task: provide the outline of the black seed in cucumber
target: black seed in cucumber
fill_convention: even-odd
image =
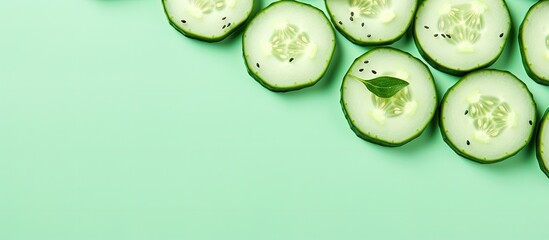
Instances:
[[[299,89],[313,85],[320,80],[325,73],[331,61],[335,47],[335,33],[329,21],[322,11],[310,5],[294,1],[279,1],[270,5],[253,18],[245,30],[243,38],[243,54],[249,74],[262,85],[272,91],[289,91]]]
[[[549,178],[549,149],[547,149],[549,146],[549,133],[547,130],[547,123],[549,120],[549,108],[548,108],[542,118],[540,124],[537,138],[536,139],[536,154],[540,168]]]
[[[255,0],[162,0],[165,12],[171,25],[185,36],[209,42],[214,42],[222,40],[237,29],[244,24],[251,14]]]
[[[503,51],[511,25],[511,19],[506,4],[504,0],[425,0],[419,7],[415,18],[414,39],[420,53],[428,63],[438,70],[455,75],[463,75],[474,70],[489,66],[497,60]]]
[[[357,136],[371,142],[387,146],[400,146],[412,140],[420,135],[433,117],[437,104],[437,98],[435,86],[432,75],[428,68],[423,62],[407,53],[391,48],[384,47],[373,49],[356,59],[349,69],[343,81],[341,88],[341,106],[351,128]],[[375,79],[384,76],[389,76],[406,81],[409,85],[401,90],[391,97],[387,98],[378,97],[373,93],[360,81],[356,77],[364,79]],[[360,71],[360,69],[368,69],[368,71]]]
[[[511,73],[497,70],[478,70],[465,76],[446,92],[440,107],[440,129],[444,140],[456,153],[472,160],[483,163],[492,163],[500,161],[512,156],[528,144],[533,134],[536,118],[536,106],[531,93],[525,84]]]
[[[334,25],[345,37],[355,44],[364,45],[376,45],[389,44],[395,42],[403,36],[413,20],[418,1],[416,0],[325,0],[326,7]]]
[[[520,28],[519,40],[523,63],[527,73],[532,79],[541,84],[549,85],[549,18],[549,1],[540,1],[532,6],[528,12]]]

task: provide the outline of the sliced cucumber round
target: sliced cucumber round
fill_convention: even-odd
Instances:
[[[511,23],[510,15],[504,0],[425,0],[420,6],[415,18],[414,35],[416,45],[420,53],[430,65],[439,70],[454,75],[463,75],[474,70],[489,66],[495,62],[501,54],[509,34]]]
[[[532,79],[541,84],[549,85],[549,22],[548,18],[549,14],[549,1],[540,1],[532,6],[528,12],[520,28],[519,40],[523,63],[527,73]]]
[[[389,44],[395,42],[403,36],[411,23],[417,7],[418,0],[325,0],[326,7],[333,23],[338,30],[348,39],[356,44],[363,45],[374,45]]]
[[[221,41],[243,24],[248,19],[252,12],[254,0],[162,0],[165,12],[171,25],[176,29],[188,37],[210,42]]]
[[[393,48],[382,47],[371,50],[355,60],[348,71],[343,81],[341,89],[341,106],[351,128],[359,137],[372,142],[387,146],[400,146],[412,140],[420,135],[426,127],[435,113],[437,102],[436,90],[432,75],[428,68],[423,62],[409,54]],[[405,81],[410,84],[389,98],[382,98],[375,95],[359,80],[353,76],[363,79],[373,79],[383,76],[394,77]]]
[[[540,124],[536,144],[536,154],[540,168],[545,173],[548,178],[549,176],[549,151],[548,147],[549,141],[549,132],[547,132],[547,122],[549,122],[549,108],[548,108],[542,118]]]
[[[310,5],[294,1],[279,1],[270,5],[253,18],[244,33],[243,42],[243,53],[248,72],[255,80],[268,89],[274,91],[287,91],[299,89],[313,85],[320,80],[325,73],[331,61],[335,47],[335,33],[329,21],[322,11]]]
[[[515,154],[528,144],[533,133],[536,120],[536,106],[531,93],[525,84],[511,73],[497,70],[479,70],[465,76],[447,91],[441,104],[440,115],[440,129],[444,140],[456,153],[469,159],[483,163],[492,163],[503,160]]]

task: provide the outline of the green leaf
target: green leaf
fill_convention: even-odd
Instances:
[[[393,96],[397,93],[404,88],[410,84],[403,80],[393,77],[387,76],[383,76],[375,78],[370,80],[366,80],[353,75],[348,76],[352,78],[362,82],[367,88],[371,92],[375,95],[382,98],[389,98]]]

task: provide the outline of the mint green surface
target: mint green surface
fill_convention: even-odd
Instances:
[[[114,239],[254,240],[391,239],[548,239],[549,181],[537,166],[533,143],[513,158],[494,165],[481,165],[458,156],[443,142],[437,126],[433,124],[416,140],[400,148],[386,148],[361,140],[349,129],[339,105],[339,88],[343,75],[354,59],[370,48],[353,45],[338,33],[335,58],[325,78],[311,88],[284,94],[269,92],[247,74],[241,54],[241,32],[220,43],[211,44],[185,38],[167,23],[160,0],[73,0],[39,1],[4,1],[0,9],[0,201],[0,240]],[[502,56],[493,67],[512,71],[529,86],[538,104],[539,113],[549,105],[549,87],[538,85],[527,76],[521,64],[517,40],[517,29],[528,8],[535,1],[509,0],[513,20],[513,35]],[[433,70],[440,96],[458,79]],[[419,55],[409,35],[392,45]],[[324,10],[323,1],[310,1]]]

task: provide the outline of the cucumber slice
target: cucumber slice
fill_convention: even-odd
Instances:
[[[540,1],[532,6],[528,12],[520,28],[519,40],[523,63],[527,73],[532,79],[541,84],[549,85],[549,21],[547,17],[549,16],[549,1]]]
[[[479,70],[465,76],[447,91],[441,104],[440,115],[440,129],[444,140],[456,153],[469,159],[483,163],[492,163],[500,161],[512,156],[528,144],[533,133],[536,119],[536,106],[531,93],[523,82],[508,72],[496,70]]]
[[[251,14],[255,0],[162,0],[165,13],[171,25],[185,36],[209,42],[221,41],[245,23]]]
[[[314,85],[325,73],[332,58],[335,47],[335,33],[329,21],[322,11],[310,5],[294,1],[278,1],[270,5],[253,18],[244,33],[243,42],[243,53],[248,73],[263,86],[272,91],[291,91]]]
[[[423,62],[409,54],[393,48],[381,47],[369,51],[355,60],[346,74],[341,87],[341,106],[351,128],[356,135],[368,141],[387,146],[400,146],[412,140],[420,135],[426,127],[435,113],[437,102],[436,90],[432,75],[428,68]],[[383,76],[392,76],[406,81],[410,84],[389,98],[380,98],[369,91],[362,82],[350,76],[352,75],[365,79],[371,79]]]
[[[411,23],[417,7],[418,0],[325,0],[326,7],[333,23],[338,31],[355,44],[364,45],[374,45],[389,44],[395,42],[403,36]]]
[[[536,154],[540,168],[545,173],[548,178],[549,176],[549,149],[547,149],[549,141],[549,132],[547,132],[547,123],[549,120],[549,108],[548,108],[542,118],[541,121],[537,138],[536,145]]]
[[[416,45],[420,53],[430,65],[439,70],[454,75],[463,75],[474,70],[489,66],[497,60],[502,52],[509,34],[511,23],[510,15],[504,0],[426,0],[420,5],[415,19],[414,36]]]

